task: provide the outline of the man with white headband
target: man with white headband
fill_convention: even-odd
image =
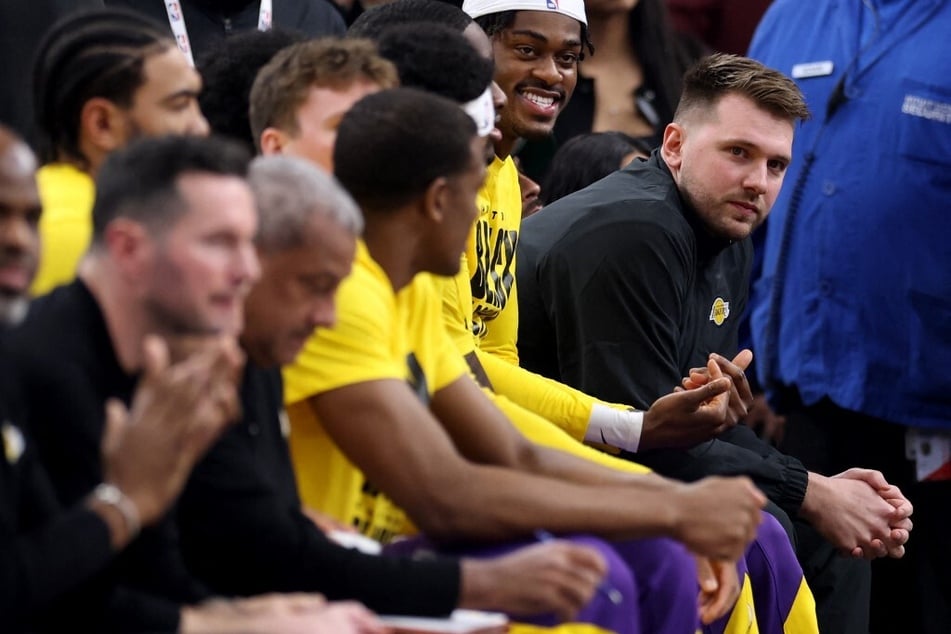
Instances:
[[[472,301],[472,315],[458,315],[456,321],[475,334],[479,348],[516,364],[515,334],[517,325],[517,293],[515,286],[515,256],[521,219],[521,203],[516,170],[511,154],[520,138],[542,138],[550,134],[558,115],[571,96],[577,81],[577,65],[586,48],[591,50],[587,37],[586,19],[582,0],[466,0],[462,9],[480,25],[491,40],[496,66],[495,80],[507,98],[506,106],[499,114],[498,126],[501,138],[495,142],[496,159],[490,167],[486,186],[480,194],[480,215],[466,254]]]

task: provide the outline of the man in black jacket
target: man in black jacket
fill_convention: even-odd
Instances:
[[[220,142],[168,138],[122,152],[105,166],[100,178],[90,258],[77,281],[35,301],[25,322],[9,339],[10,356],[15,364],[35,445],[61,504],[72,507],[108,476],[100,457],[107,399],[129,403],[146,359],[142,345],[147,334],[171,335],[192,331],[234,336],[240,326],[242,300],[258,269],[251,241],[257,221],[253,200],[243,178],[248,156]],[[138,536],[87,590],[103,594],[106,603],[81,601],[55,613],[72,627],[110,631],[197,631],[204,627],[224,631],[255,626],[227,603],[192,608],[212,594],[187,571],[179,554],[174,516],[166,516]],[[203,390],[202,400],[214,407],[226,407],[228,389],[212,385]],[[211,337],[202,347],[218,345],[219,337]]]
[[[691,370],[714,358],[734,381],[731,407],[737,419],[745,415],[752,396],[743,371],[752,359],[748,351],[736,354],[738,321],[745,308],[752,251],[748,237],[753,228],[764,220],[777,196],[790,158],[794,124],[809,114],[801,95],[791,80],[752,61],[722,54],[700,62],[685,78],[684,93],[674,122],[666,128],[663,144],[652,156],[556,203],[527,221],[519,254],[520,315],[519,346],[525,366],[606,399],[645,406],[689,375],[687,388],[705,378]],[[664,474],[688,480],[712,474],[748,474],[786,514],[806,520],[836,548],[855,557],[901,556],[910,528],[911,504],[877,472],[853,469],[831,478],[807,472],[801,463],[760,441],[742,424],[695,448],[637,453],[637,460]],[[829,589],[809,578],[819,600]]]

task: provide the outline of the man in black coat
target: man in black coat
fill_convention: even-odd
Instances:
[[[746,58],[721,55],[704,59],[685,76],[684,91],[674,122],[666,128],[662,145],[651,156],[551,205],[525,222],[519,253],[520,356],[524,366],[604,399],[646,406],[690,375],[687,388],[706,379],[691,369],[704,366],[712,356],[734,381],[730,407],[736,419],[744,417],[753,398],[743,371],[752,359],[749,351],[736,352],[739,320],[745,308],[752,255],[749,234],[766,217],[779,192],[790,157],[795,123],[809,114],[801,94],[793,81]],[[748,474],[779,508],[773,513],[803,520],[799,557],[821,555],[824,570],[842,570],[856,585],[828,583],[868,591],[867,567],[834,558],[832,547],[856,557],[902,556],[910,527],[911,504],[877,472],[853,468],[831,478],[807,471],[801,462],[760,441],[747,426],[737,425],[716,438],[688,449],[638,452],[637,460],[663,474],[690,481],[708,475]],[[817,598],[826,593],[828,577],[818,583]]]

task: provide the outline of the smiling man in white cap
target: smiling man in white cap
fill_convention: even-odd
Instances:
[[[503,139],[496,144],[497,155],[503,160],[508,158],[519,138],[540,139],[551,134],[556,118],[571,97],[577,82],[577,67],[585,52],[594,52],[588,37],[583,0],[466,0],[462,7],[483,29],[492,40],[497,68],[495,79],[508,98],[508,104],[502,112],[499,124]]]
[[[571,96],[577,83],[577,67],[585,51],[592,52],[588,36],[583,0],[465,0],[462,9],[479,24],[491,40],[496,66],[495,81],[508,99],[496,122],[502,137],[495,142],[496,160],[490,165],[485,186],[478,197],[479,216],[466,253],[469,285],[472,293],[472,312],[458,317],[459,324],[474,334],[481,349],[516,363],[515,334],[517,328],[515,278],[515,253],[521,221],[521,196],[518,183],[518,172],[511,155],[520,138],[539,139],[550,135],[557,117]]]

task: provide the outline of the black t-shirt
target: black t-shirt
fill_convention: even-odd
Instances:
[[[737,347],[737,325],[746,303],[751,248],[747,240],[733,244],[707,235],[698,219],[685,209],[665,165],[656,153],[651,160],[636,163],[575,195],[553,204],[525,221],[518,259],[520,302],[519,351],[525,367],[566,382],[608,400],[629,403],[645,409],[658,397],[671,391],[691,367],[704,365],[710,351],[732,357]]]

